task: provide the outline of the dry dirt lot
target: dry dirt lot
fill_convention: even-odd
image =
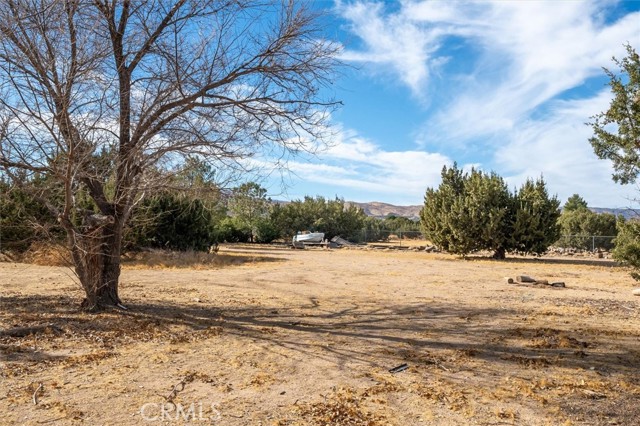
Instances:
[[[555,259],[518,259],[499,262],[486,259],[462,260],[438,254],[349,250],[294,250],[238,246],[222,248],[218,256],[226,266],[171,268],[128,263],[122,274],[121,296],[130,310],[90,314],[78,310],[82,295],[68,268],[0,262],[0,330],[52,323],[46,331],[24,337],[0,336],[0,424],[41,425],[171,425],[175,424],[256,425],[640,425],[640,299],[630,294],[634,284],[625,270],[608,262]],[[507,284],[503,278],[522,274],[566,283],[566,288]],[[388,370],[405,363],[409,368],[394,374]]]

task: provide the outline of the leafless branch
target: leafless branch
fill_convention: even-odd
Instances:
[[[0,5],[0,169],[5,176],[17,176],[17,172],[43,175],[41,187],[60,194],[52,207],[65,230],[77,273],[86,290],[117,286],[123,227],[135,203],[160,185],[189,158],[196,157],[224,173],[248,168],[245,158],[280,151],[279,157],[305,151],[312,152],[325,143],[327,118],[338,103],[322,96],[323,88],[330,85],[339,46],[324,39],[315,14],[303,2],[274,0],[154,0],[143,2],[124,0],[4,0]],[[101,215],[114,219],[95,229],[88,226],[77,215],[79,200],[89,197]],[[119,304],[116,292],[109,297]]]

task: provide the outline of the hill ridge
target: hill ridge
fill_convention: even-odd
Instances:
[[[377,201],[365,202],[345,201],[346,206],[352,205],[361,208],[367,216],[379,218],[384,218],[390,216],[405,217],[414,220],[420,220],[419,215],[423,205],[396,205],[389,203]],[[627,219],[640,217],[640,210],[636,210],[629,208],[615,208],[589,207],[590,210],[598,214],[607,213],[617,215],[621,215]],[[286,204],[288,201],[274,201],[278,203]]]
[[[419,220],[419,215],[422,205],[416,205],[400,206],[382,202],[375,201],[363,203],[359,202],[348,201],[344,204],[359,206],[368,216],[379,218],[384,218],[393,215],[393,216],[404,217],[414,220]]]
[[[419,220],[419,215],[423,205],[407,205],[405,206],[376,201],[368,202],[358,202],[348,201],[344,204],[358,206],[369,216],[380,218],[384,218],[393,215],[393,216],[404,217],[414,220]],[[601,214],[605,213],[617,215],[621,215],[627,219],[640,217],[640,211],[629,208],[615,208],[593,207],[588,208],[595,213]]]

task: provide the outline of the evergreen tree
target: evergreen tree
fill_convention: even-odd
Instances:
[[[627,56],[620,60],[613,58],[614,63],[620,68],[617,74],[605,68],[604,70],[609,79],[609,84],[613,94],[613,98],[607,110],[592,117],[592,122],[588,123],[592,127],[594,134],[589,140],[597,156],[611,161],[614,168],[613,181],[623,184],[636,183],[640,170],[640,56],[632,46],[626,45]],[[620,223],[618,227],[618,236],[615,243],[616,247],[613,253],[615,259],[630,265],[637,270],[640,269],[640,233],[640,228],[637,222]],[[640,279],[639,272],[633,272],[632,276],[636,279]]]
[[[464,183],[462,170],[458,169],[457,164],[455,163],[451,168],[444,166],[441,173],[442,180],[440,186],[436,189],[428,188],[425,195],[425,202],[420,214],[422,227],[426,238],[433,244],[446,251],[458,252],[457,247],[461,244],[457,244],[450,222],[455,203],[460,204],[459,200],[463,197],[464,191]]]
[[[568,198],[567,202],[563,205],[563,211],[567,212],[572,211],[586,209],[588,208],[588,204],[581,196],[577,194],[573,194],[572,196]]]
[[[21,252],[27,250],[32,243],[36,241],[56,239],[61,240],[62,235],[60,226],[51,216],[44,203],[45,199],[38,199],[32,194],[44,191],[38,191],[44,178],[37,176],[31,179],[24,179],[19,186],[14,186],[0,177],[0,251],[7,250]],[[57,194],[47,194],[52,197]]]
[[[131,248],[151,247],[184,251],[188,250],[205,251],[216,241],[213,225],[213,214],[201,200],[183,196],[170,192],[166,192],[146,199],[131,220],[131,225],[126,236],[127,246]]]
[[[594,240],[593,237],[596,236],[616,237],[617,233],[617,221],[625,221],[622,216],[616,217],[615,215],[607,213],[596,213],[588,209],[587,203],[580,197],[576,193],[568,199],[558,222],[562,237],[555,243],[561,247],[568,247],[587,250],[596,249],[594,248],[609,250],[613,247],[613,241],[609,238],[598,238]]]
[[[615,246],[613,253],[614,258],[624,264],[629,266],[634,269],[630,274],[634,279],[640,281],[640,253],[640,222],[636,220],[622,221],[618,222],[617,235],[615,242]]]
[[[557,218],[559,214],[559,201],[554,197],[550,199],[543,180],[527,181],[517,193],[511,194],[502,178],[495,173],[486,173],[474,169],[465,174],[454,165],[450,168],[444,167],[442,173],[442,182],[437,189],[430,188],[426,190],[425,203],[420,215],[424,234],[434,244],[444,250],[457,254],[466,255],[477,250],[493,250],[495,258],[504,258],[507,251],[512,250],[530,253],[543,253],[549,245],[558,238]]]
[[[511,249],[521,252],[541,254],[560,237],[560,229],[557,222],[560,216],[559,201],[556,197],[549,197],[544,180],[541,178],[535,181],[528,179],[514,196],[515,204],[515,215],[511,240]]]
[[[633,47],[626,45],[627,56],[621,60],[612,59],[620,69],[620,75],[605,68],[605,72],[610,79],[609,84],[614,96],[607,111],[598,114],[592,117],[591,124],[594,134],[589,140],[597,156],[612,161],[615,172],[612,177],[614,181],[623,184],[635,182],[640,171],[640,57]],[[611,124],[616,124],[613,131]]]

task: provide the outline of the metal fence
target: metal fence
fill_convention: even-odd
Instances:
[[[595,251],[600,250],[608,251],[614,249],[614,244],[615,236],[576,235],[563,235],[557,242],[553,244],[555,247],[564,248],[571,248],[575,249]]]
[[[354,236],[354,242],[361,243],[382,243],[401,246],[406,245],[419,245],[425,243],[424,237],[421,231],[409,231],[377,230],[364,229]]]
[[[421,231],[403,231],[381,230],[370,230],[364,229],[352,238],[352,242],[361,243],[379,243],[400,246],[412,246],[429,244]],[[585,235],[564,235],[556,242],[552,246],[558,248],[583,250],[594,252],[600,250],[605,251],[609,251],[613,249],[615,236]]]

